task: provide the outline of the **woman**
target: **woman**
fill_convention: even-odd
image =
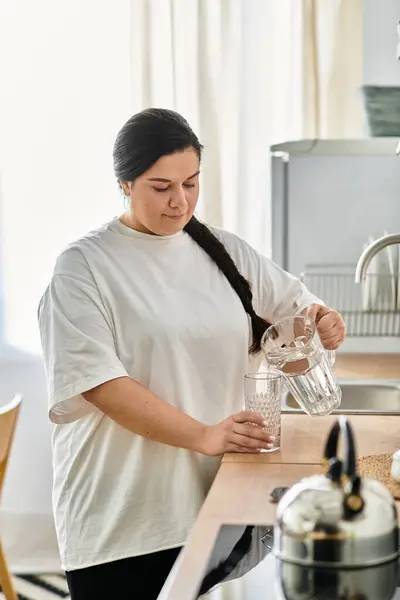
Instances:
[[[193,216],[198,198],[201,145],[185,120],[173,111],[151,109],[133,116],[118,133],[113,153],[115,174],[128,203],[124,214],[69,246],[58,258],[52,279],[39,306],[39,321],[49,389],[50,417],[56,424],[53,441],[55,519],[62,564],[67,573],[72,600],[116,597],[115,585],[122,584],[128,596],[144,584],[147,600],[156,598],[197,515],[217,471],[222,453],[230,451],[255,452],[271,444],[259,414],[242,412],[244,373],[257,370],[260,364],[260,341],[268,323],[297,312],[308,311],[316,321],[325,348],[336,349],[344,339],[344,322],[338,313],[323,306],[299,281],[259,254],[233,234],[203,225]]]

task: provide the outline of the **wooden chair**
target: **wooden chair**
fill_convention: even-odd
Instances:
[[[0,407],[0,496],[1,493],[10,452],[13,439],[22,397],[17,394],[7,405]],[[19,600],[16,593],[3,549],[0,536],[0,584],[6,600]]]

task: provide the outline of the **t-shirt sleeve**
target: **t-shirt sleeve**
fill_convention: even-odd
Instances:
[[[306,286],[296,277],[285,271],[271,260],[259,253],[246,242],[235,235],[213,228],[214,233],[221,239],[243,276],[250,282],[253,294],[253,305],[257,313],[269,322],[274,323],[281,319],[301,312],[313,303],[323,304],[323,301],[310,292]]]
[[[113,379],[128,375],[117,355],[111,324],[97,287],[88,268],[87,273],[72,274],[68,273],[55,273],[39,305],[38,316],[42,347],[44,357],[49,401],[49,416],[52,421],[59,424],[72,422],[97,409],[83,398],[82,393]]]
[[[257,287],[256,291],[259,314],[265,318],[269,322],[274,323],[283,318],[300,313],[309,306],[314,303],[323,304],[323,301],[310,292],[306,286],[296,277],[287,272],[269,259],[260,255],[257,255],[258,268]]]

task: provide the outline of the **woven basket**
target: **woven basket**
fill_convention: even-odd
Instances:
[[[392,454],[380,454],[378,455],[365,456],[357,459],[357,470],[360,475],[377,480],[384,484],[385,486],[391,493],[394,498],[400,500],[400,483],[392,479],[391,474]]]

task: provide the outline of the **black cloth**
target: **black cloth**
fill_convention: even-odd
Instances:
[[[67,581],[71,596],[71,600],[113,600],[118,598],[152,600],[156,600],[181,549],[175,548],[84,568],[66,572]]]

